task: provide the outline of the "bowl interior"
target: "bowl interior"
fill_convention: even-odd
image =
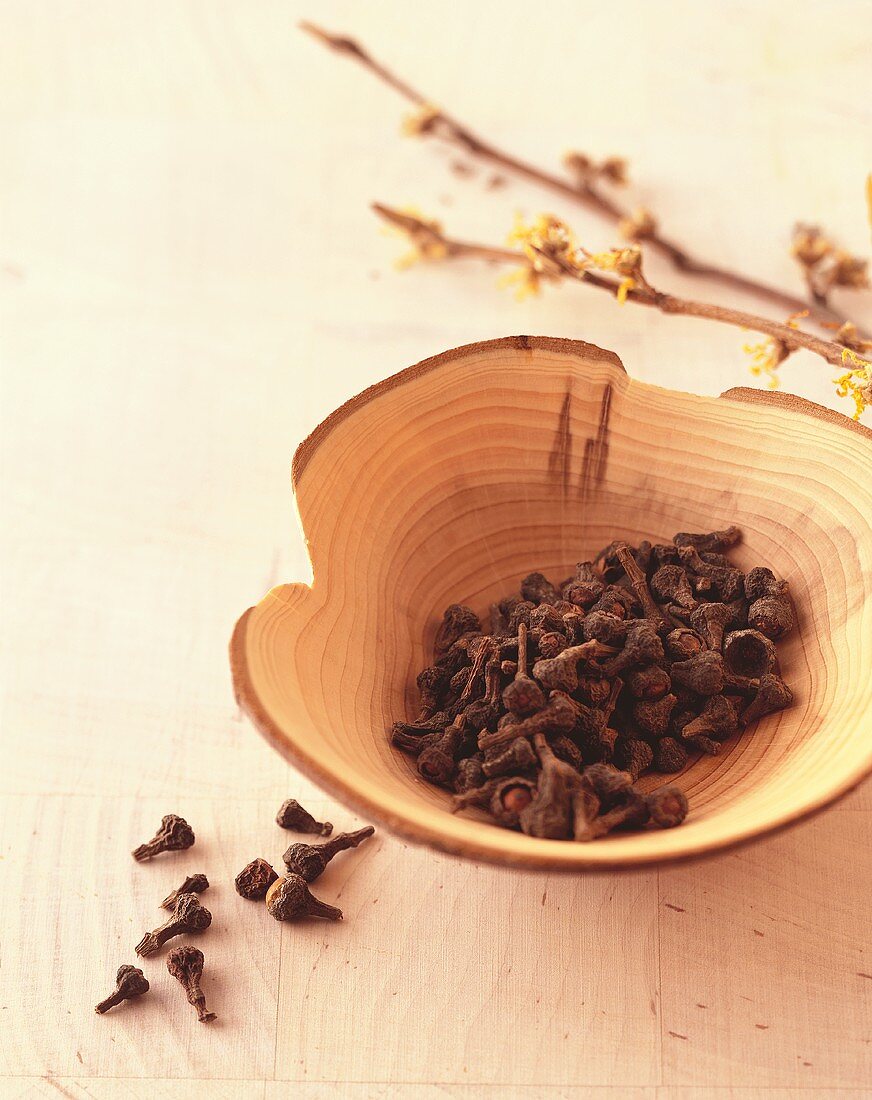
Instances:
[[[737,399],[703,399],[629,381],[616,357],[584,343],[516,338],[458,350],[414,367],[344,405],[301,446],[294,463],[295,492],[313,563],[314,585],[280,586],[241,619],[233,641],[234,674],[240,699],[273,743],[338,797],[412,839],[480,858],[540,867],[630,866],[717,850],[805,815],[856,783],[872,768],[872,739],[861,728],[872,700],[868,667],[872,648],[870,434],[851,430],[836,414],[815,415],[807,403],[760,404]],[[558,582],[611,538],[666,540],[677,530],[706,530],[733,522],[743,527],[744,541],[732,555],[739,565],[767,564],[790,581],[799,626],[778,646],[783,673],[794,691],[795,705],[729,742],[722,756],[696,759],[676,780],[691,800],[691,814],[681,829],[617,836],[587,845],[527,838],[468,815],[449,815],[447,794],[419,780],[412,761],[391,747],[385,734],[392,721],[416,714],[415,675],[428,661],[441,611],[451,602],[467,603],[481,613],[535,568]]]

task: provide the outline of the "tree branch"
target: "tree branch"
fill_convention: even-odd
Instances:
[[[653,308],[665,314],[697,317],[765,334],[783,348],[783,358],[800,347],[819,356],[832,366],[843,368],[845,348],[837,343],[800,330],[782,322],[770,320],[741,310],[683,298],[658,291],[641,277],[641,265],[636,275],[634,286],[622,288],[621,280],[575,265],[550,249],[537,252],[545,278],[574,280],[601,289],[615,297]],[[404,232],[418,248],[422,257],[468,258],[503,264],[532,267],[526,252],[447,237],[437,224],[380,203],[372,203],[372,210],[384,220]]]
[[[628,217],[629,212],[589,179],[576,184],[539,168],[502,150],[476,135],[460,121],[440,109],[434,108],[425,128],[421,132],[438,136],[471,154],[540,185],[593,211],[615,224]],[[807,309],[815,321],[839,325],[847,319],[824,302],[817,300],[809,301],[749,277],[697,259],[654,227],[645,235],[645,245],[662,254],[678,271],[717,282],[726,287],[756,296],[770,302],[784,312],[793,313]],[[352,58],[418,108],[426,108],[430,103],[424,95],[373,58],[357,41],[345,36],[332,34],[305,20],[300,27],[332,50]]]

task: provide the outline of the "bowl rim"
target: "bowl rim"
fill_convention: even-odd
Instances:
[[[432,847],[448,854],[500,866],[570,874],[595,871],[632,872],[658,866],[692,862],[733,850],[778,833],[806,820],[845,797],[872,774],[872,754],[842,782],[807,805],[771,823],[754,826],[739,836],[701,843],[698,848],[676,853],[656,853],[617,859],[584,860],[583,855],[570,864],[538,852],[504,851],[478,843],[472,838],[456,839],[407,817],[395,815],[375,801],[356,791],[295,743],[273,719],[261,701],[248,668],[246,641],[248,622],[257,605],[247,608],[236,621],[229,643],[231,677],[236,702],[271,746],[326,792],[350,808],[388,828],[393,833],[413,843]],[[425,359],[382,380],[351,397],[319,423],[294,451],[291,472],[292,488],[296,488],[313,454],[339,424],[379,396],[461,357],[502,348],[550,350],[600,360],[626,375],[626,369],[617,354],[581,340],[540,336],[517,335],[460,345]],[[778,408],[820,419],[857,434],[872,444],[872,431],[848,417],[795,394],[734,387],[715,398]],[[305,582],[291,582],[278,588],[295,587],[312,590]],[[275,587],[259,602],[271,599]]]

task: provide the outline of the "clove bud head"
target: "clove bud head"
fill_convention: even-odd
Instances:
[[[290,873],[272,884],[266,895],[266,906],[271,915],[278,921],[292,921],[307,917],[319,917],[332,920],[343,920],[343,915],[341,910],[324,902],[312,895],[304,878],[295,873]]]
[[[166,941],[178,935],[192,933],[201,933],[209,927],[212,921],[212,913],[202,905],[194,893],[183,893],[178,897],[173,914],[163,925],[151,932],[147,932],[135,948],[136,954],[146,957],[157,952]]]
[[[237,875],[235,879],[235,889],[240,896],[249,900],[260,900],[264,898],[270,885],[279,877],[271,865],[265,859],[257,858],[245,866]]]
[[[669,828],[677,826],[683,822],[688,812],[688,802],[686,796],[677,786],[667,785],[659,788],[647,795],[646,800],[650,822],[662,828]]]
[[[339,852],[358,847],[361,843],[374,834],[374,827],[368,826],[354,832],[339,834],[321,845],[311,845],[304,843],[294,843],[284,852],[283,859],[289,872],[298,875],[307,882],[315,881],[324,871],[329,863]]]
[[[169,911],[173,911],[179,896],[184,893],[194,893],[199,894],[205,892],[209,887],[209,883],[205,874],[199,873],[192,876],[187,876],[181,885],[175,890],[170,893],[161,903],[161,907]]]
[[[333,829],[332,822],[319,822],[294,799],[287,799],[280,807],[276,816],[276,822],[280,827],[297,832],[318,834],[324,836],[329,836]]]
[[[162,852],[167,851],[183,850],[192,846],[196,840],[193,830],[183,817],[173,814],[163,816],[160,828],[152,839],[133,850],[132,855],[138,861],[145,861]]]
[[[95,1006],[95,1011],[99,1014],[103,1014],[113,1007],[126,1000],[131,1000],[148,992],[150,985],[140,969],[128,964],[122,964],[118,969],[116,975],[116,989],[106,998]]]

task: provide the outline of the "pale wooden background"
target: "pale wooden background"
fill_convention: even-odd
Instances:
[[[572,143],[596,154],[627,152],[643,199],[698,250],[785,284],[797,281],[785,245],[794,218],[822,219],[851,248],[867,248],[861,181],[870,166],[869,3],[497,2],[452,5],[111,0],[75,2],[2,3],[2,432],[4,660],[0,1094],[7,1096],[184,1097],[205,1077],[210,1098],[434,1097],[700,1098],[872,1095],[872,948],[869,933],[872,786],[785,836],[703,864],[621,878],[525,876],[459,862],[382,837],[336,863],[319,885],[347,914],[341,926],[280,927],[232,891],[232,875],[253,855],[278,858],[288,839],[271,821],[277,804],[291,793],[344,828],[357,822],[282,763],[234,708],[225,652],[234,617],[271,585],[309,573],[287,482],[292,448],[333,406],[376,379],[450,345],[517,331],[579,336],[617,350],[635,376],[711,393],[746,381],[741,334],[619,307],[577,289],[516,306],[483,269],[395,271],[365,204],[375,198],[432,209],[460,231],[501,238],[515,209],[553,208],[551,197],[514,185],[489,193],[484,174],[461,180],[444,151],[397,140],[398,100],[353,66],[333,58],[293,29],[304,14],[358,35],[447,106],[511,147],[547,162]],[[158,960],[144,964],[154,993],[102,1019],[92,1011],[143,930],[159,922],[158,900],[188,872],[209,873],[206,994],[220,1021],[203,1029]],[[200,838],[194,851],[138,867],[127,854],[170,809],[187,815]],[[799,358],[787,373],[800,393],[829,401],[829,370]],[[600,222],[574,218],[592,246],[613,243]]]

